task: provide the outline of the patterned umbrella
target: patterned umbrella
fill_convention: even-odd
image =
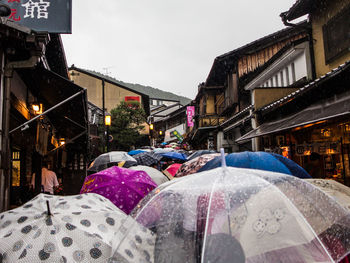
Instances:
[[[124,151],[113,151],[106,153],[102,154],[95,159],[91,164],[88,169],[88,173],[90,174],[98,172],[115,165],[127,168],[137,164],[136,160]]]
[[[129,169],[114,166],[112,167],[97,173],[90,175],[86,177],[80,193],[87,193],[91,192],[99,194],[109,199],[114,204],[127,214],[129,214],[142,198],[155,188],[157,187],[157,185],[146,172],[140,171],[136,171]]]
[[[329,195],[333,198],[342,206],[349,211],[350,211],[350,188],[332,179],[304,179],[307,181],[311,183],[315,186],[320,189],[324,192]]]
[[[157,164],[163,157],[159,154],[152,152],[144,152],[134,155],[133,157],[137,162],[138,165],[144,165],[149,166],[155,164]]]
[[[192,154],[188,156],[187,160],[191,160],[205,154],[214,154],[218,152],[214,150],[198,150],[192,153]]]
[[[182,164],[182,165],[176,173],[174,177],[180,177],[191,174],[195,173],[200,169],[208,162],[221,154],[218,153],[214,153],[216,154],[204,154],[190,160]]]
[[[56,196],[40,194],[22,206],[18,208],[0,214],[0,262],[16,262],[20,263],[47,262],[103,262],[107,262],[112,255],[112,249],[115,231],[121,226],[127,215],[111,203],[108,199],[96,194],[89,194],[70,196]]]
[[[130,167],[129,169],[140,171],[143,171],[147,173],[157,185],[167,182],[170,180],[167,176],[160,171],[154,168],[148,166],[138,165],[136,166]]]

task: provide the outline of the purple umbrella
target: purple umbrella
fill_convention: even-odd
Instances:
[[[146,196],[152,190],[158,186],[145,171],[138,171],[114,166],[112,167],[86,177],[80,193],[88,193],[90,192],[99,194],[107,198],[127,214],[129,214],[142,198]]]

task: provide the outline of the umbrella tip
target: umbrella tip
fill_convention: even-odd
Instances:
[[[220,148],[221,158],[221,167],[226,167],[226,163],[225,156],[224,148]]]
[[[52,215],[50,210],[49,201],[48,200],[46,201],[47,207],[47,212],[48,216],[51,216]]]

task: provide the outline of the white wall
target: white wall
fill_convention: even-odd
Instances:
[[[166,142],[171,141],[177,138],[174,136],[175,137],[170,137],[170,133],[175,130],[176,130],[180,133],[179,134],[183,135],[186,131],[185,124],[181,124],[165,131],[165,135],[164,140]]]

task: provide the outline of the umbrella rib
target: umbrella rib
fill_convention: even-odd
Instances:
[[[222,178],[220,175],[214,182],[212,186],[212,188],[210,194],[208,206],[206,217],[206,221],[204,234],[203,243],[203,247],[201,253],[201,262],[203,263],[204,258],[205,246],[206,241],[207,237],[207,234],[209,222],[209,215],[212,202],[213,193],[214,191],[214,187],[217,183],[218,181],[222,179]],[[222,167],[223,173],[225,173],[226,169],[226,167]],[[230,230],[230,226],[229,224],[229,228]]]
[[[124,241],[124,240],[128,235],[131,230],[131,227],[129,227],[126,232],[127,233],[123,234],[123,237],[117,246],[114,251],[114,253],[118,250],[120,246]],[[151,203],[153,199],[159,195],[160,194],[154,194],[147,203]],[[141,216],[142,212],[146,206],[144,205],[141,210],[136,214]],[[166,188],[168,189],[173,187],[177,185],[175,184],[171,184],[173,185],[170,185]],[[135,216],[135,222],[132,224],[138,223],[137,220],[137,216]],[[114,233],[117,233],[123,224],[121,224],[117,231]],[[150,194],[157,188],[156,188],[149,193]]]

